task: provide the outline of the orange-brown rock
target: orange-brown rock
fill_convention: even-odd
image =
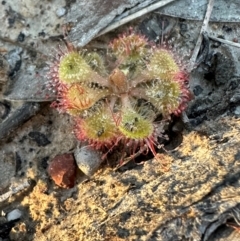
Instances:
[[[65,188],[70,188],[74,187],[75,183],[76,173],[77,168],[75,162],[73,155],[65,153],[65,154],[58,155],[52,159],[51,163],[49,165],[48,169],[48,173],[55,183],[59,186]]]

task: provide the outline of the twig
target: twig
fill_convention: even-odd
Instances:
[[[114,170],[115,171],[117,170],[128,163],[132,160],[139,156],[145,151],[147,150],[147,146],[145,144],[139,151],[129,157],[124,159]]]
[[[100,32],[96,37],[97,37],[111,31],[111,30],[115,29],[124,24],[130,21],[142,16],[143,15],[155,10],[168,4],[176,0],[162,0],[143,9],[135,13],[120,20],[111,24],[111,25],[105,28],[101,31]]]
[[[2,195],[0,195],[0,202],[2,202],[9,198],[10,197],[14,194],[15,194],[24,189],[30,186],[29,180],[25,179],[27,180],[22,181],[24,182],[22,183],[17,186],[10,186],[9,191],[5,193]]]
[[[24,44],[22,44],[16,41],[6,37],[4,37],[0,35],[0,41],[4,43],[4,42],[14,46],[17,46],[22,48],[28,51],[34,51],[38,53],[39,54],[47,56],[44,54],[40,51],[35,48],[31,47],[32,46],[27,46]]]
[[[208,23],[210,19],[210,18],[214,3],[214,0],[209,0],[206,13],[203,22],[199,36],[191,58],[189,62],[188,69],[189,73],[190,72],[194,69],[197,57],[202,43],[203,38],[202,34],[205,32],[207,32]]]
[[[238,43],[237,43],[227,40],[219,38],[209,35],[208,36],[209,38],[213,40],[218,41],[222,43],[230,45],[236,47],[240,48],[240,44]]]

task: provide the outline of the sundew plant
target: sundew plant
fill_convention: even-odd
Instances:
[[[52,107],[56,108],[60,113],[67,113],[73,117],[75,124],[73,127],[76,138],[80,141],[86,142],[93,148],[102,152],[102,159],[106,158],[107,154],[119,146],[124,147],[124,152],[131,156],[140,151],[151,151],[154,156],[159,145],[158,138],[164,135],[164,123],[174,115],[179,115],[184,111],[190,98],[187,75],[184,71],[179,59],[168,47],[158,46],[148,41],[145,37],[130,31],[130,33],[119,36],[110,43],[105,58],[96,52],[91,52],[84,50],[79,50],[73,47],[69,47],[65,50],[59,50],[54,60],[50,65],[49,77],[51,85],[55,90],[57,94],[57,99],[52,103]]]

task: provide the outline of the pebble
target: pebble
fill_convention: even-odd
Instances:
[[[61,7],[56,10],[56,14],[59,18],[65,15],[66,13],[66,8],[62,7]]]
[[[101,157],[99,152],[95,150],[88,146],[84,146],[84,147],[79,148],[78,147],[74,153],[75,158],[78,166],[81,171],[86,175],[88,176],[92,176],[97,170],[101,164]]]
[[[238,116],[240,116],[240,106],[237,106],[234,111],[234,114]]]
[[[7,219],[8,221],[15,220],[21,218],[22,214],[22,210],[21,212],[19,209],[15,209],[11,211],[7,214]]]
[[[75,183],[77,167],[76,166],[73,154],[64,153],[66,154],[57,155],[57,156],[53,158],[48,167],[48,173],[55,183],[57,185],[64,188],[70,188],[74,187]]]

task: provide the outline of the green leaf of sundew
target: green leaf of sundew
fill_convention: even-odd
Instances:
[[[123,110],[121,121],[118,127],[122,134],[128,138],[141,140],[145,138],[147,138],[153,134],[154,129],[152,121],[146,118],[133,110]]]
[[[79,140],[86,139],[101,144],[101,143],[106,145],[111,142],[114,138],[116,138],[118,130],[117,131],[116,124],[109,109],[101,107],[101,108],[94,113],[83,119],[79,119],[77,127],[80,130],[75,130],[75,132]]]
[[[92,72],[93,72],[91,68],[80,54],[81,53],[76,52],[72,51],[74,52],[70,52],[65,55],[60,59],[59,68],[59,76],[60,82],[62,82],[65,84],[69,84],[79,82],[84,82],[89,81]]]
[[[150,78],[158,78],[164,80],[170,80],[174,79],[176,75],[179,71],[179,67],[170,52],[164,49],[159,49],[155,50],[150,58],[149,64],[148,67],[148,73]]]
[[[96,102],[105,97],[109,94],[109,92],[107,88],[92,88],[87,85],[83,83],[75,83],[68,87],[67,87],[62,96],[63,104],[64,104],[67,111],[68,112],[73,115],[78,113],[81,111],[88,109],[93,106]]]
[[[181,85],[177,81],[171,80],[165,80],[157,79],[150,82],[152,83],[147,84],[144,91],[145,91],[145,96],[147,100],[151,103],[158,109],[160,113],[166,116],[174,112],[179,106],[181,102]]]
[[[147,53],[147,49],[148,43],[146,39],[144,37],[134,33],[132,33],[128,35],[123,35],[115,39],[114,39],[110,45],[110,47],[112,51],[116,56],[116,57],[120,59],[124,59],[128,62],[132,62],[133,63],[137,61],[143,57]]]
[[[84,58],[91,68],[99,74],[103,76],[105,76],[107,73],[106,69],[104,65],[103,57],[97,53],[95,52],[91,52],[86,54],[85,53]]]

